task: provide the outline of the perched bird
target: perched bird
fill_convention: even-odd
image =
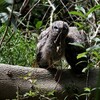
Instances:
[[[41,33],[39,36],[37,47],[37,65],[38,63],[39,67],[44,68],[52,68],[53,66],[53,62],[60,60],[63,56],[64,56],[66,60],[71,67],[71,68],[74,72],[78,74],[82,73],[82,70],[86,67],[88,63],[88,59],[87,55],[82,56],[84,57],[77,58],[78,54],[86,52],[86,46],[88,45],[87,38],[86,34],[82,31],[84,30],[79,30],[75,27],[69,27],[67,23],[63,21],[55,21],[52,25],[42,32]]]
[[[57,21],[53,22],[51,26],[46,29],[46,30],[41,33],[38,40],[37,49],[37,63],[39,66],[40,67],[46,68],[51,67],[52,67],[53,61],[58,61],[62,57],[64,53],[65,39],[68,33],[69,29],[69,27],[67,23],[63,21]]]

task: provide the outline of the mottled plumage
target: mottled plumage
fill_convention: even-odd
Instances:
[[[41,33],[38,40],[39,40],[37,46],[37,62],[40,67],[46,67],[44,68],[51,67],[53,63],[53,61],[57,61],[57,60],[61,59],[61,58],[63,55],[64,47],[65,39],[68,33],[69,29],[69,28],[66,22],[62,21],[54,21],[56,22],[52,23],[52,25],[46,29],[46,30]]]

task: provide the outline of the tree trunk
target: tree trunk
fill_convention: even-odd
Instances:
[[[33,68],[17,66],[14,65],[0,64],[0,100],[16,98],[16,96],[22,95],[30,91],[30,90],[34,91],[38,91],[39,92],[38,94],[39,96],[43,96],[44,93],[48,93],[49,92],[54,91],[54,96],[58,98],[57,100],[64,100],[60,98],[64,98],[68,96],[69,95],[71,95],[83,93],[84,87],[88,87],[92,88],[96,87],[97,82],[97,78],[99,74],[99,70],[98,69],[94,69],[90,70],[88,78],[87,75],[75,75],[72,71],[71,73],[70,69],[64,70],[59,70],[57,71],[56,69],[50,70],[48,70],[40,68]],[[39,100],[37,95],[34,100]],[[43,100],[48,100],[46,99],[45,99]],[[30,100],[32,100],[31,98]]]

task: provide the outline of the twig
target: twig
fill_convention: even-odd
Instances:
[[[51,2],[52,1],[48,0],[48,2],[52,8],[51,14],[50,17],[50,25],[52,25],[53,19],[53,15],[56,8],[55,7]]]
[[[32,6],[32,7],[23,18],[21,21],[22,22],[28,15],[33,9],[36,5],[37,7],[37,4],[41,1],[39,0],[33,5]],[[19,26],[21,23],[18,24],[18,25]]]
[[[5,44],[6,46],[8,42],[9,44],[9,42],[15,33],[14,31],[13,31],[10,37],[6,42]]]
[[[40,95],[40,97],[44,98],[46,100],[52,100],[50,98],[45,96],[46,95]]]
[[[50,6],[45,13],[42,19],[42,21],[43,21],[46,15],[50,9]]]
[[[20,14],[22,12],[25,7],[29,4],[29,0],[24,0],[24,1],[20,9]]]
[[[0,48],[5,38],[8,31],[9,26],[11,22],[12,17],[14,8],[14,4],[16,3],[13,2],[12,6],[12,10],[10,14],[10,15],[7,26],[5,30],[4,34],[0,42]]]
[[[26,31],[28,31],[28,29],[30,21],[31,16],[31,12],[30,11],[28,18]]]
[[[96,30],[93,35],[92,37],[91,35],[91,40],[95,38],[97,35],[100,28],[100,24],[99,24]]]
[[[73,4],[81,3],[85,0],[81,0],[79,1],[75,1],[77,2],[71,1]]]
[[[74,21],[73,17],[69,14],[69,12],[67,8],[63,2],[62,0],[60,0],[60,1],[68,13],[71,19]]]
[[[86,87],[89,87],[89,75],[90,71],[88,69],[86,76],[87,74],[86,79]],[[88,95],[86,95],[86,100],[88,100]]]
[[[96,0],[95,1],[98,6],[99,4],[97,0]]]
[[[100,67],[100,60],[96,65],[96,67]]]
[[[97,27],[97,17],[95,11],[93,12],[95,19],[94,18],[95,22],[95,23]],[[91,6],[94,7],[94,4],[92,0],[90,0]]]

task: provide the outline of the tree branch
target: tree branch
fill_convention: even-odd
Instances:
[[[38,90],[40,94],[45,93],[49,91],[54,91],[55,89],[55,95],[58,99],[56,100],[62,100],[64,99],[60,99],[70,94],[78,94],[82,93],[84,88],[86,85],[86,75],[76,75],[69,70],[60,70],[56,71],[55,69],[53,70],[48,70],[40,68],[33,68],[17,66],[14,65],[0,64],[0,100],[16,98],[16,92],[18,92],[20,96],[31,90]],[[96,87],[97,79],[97,78],[99,74],[99,70],[98,69],[94,69],[90,71],[89,76],[88,85],[91,89],[92,88]],[[33,100],[37,100],[39,99],[35,99]],[[59,79],[60,76],[60,81]]]

